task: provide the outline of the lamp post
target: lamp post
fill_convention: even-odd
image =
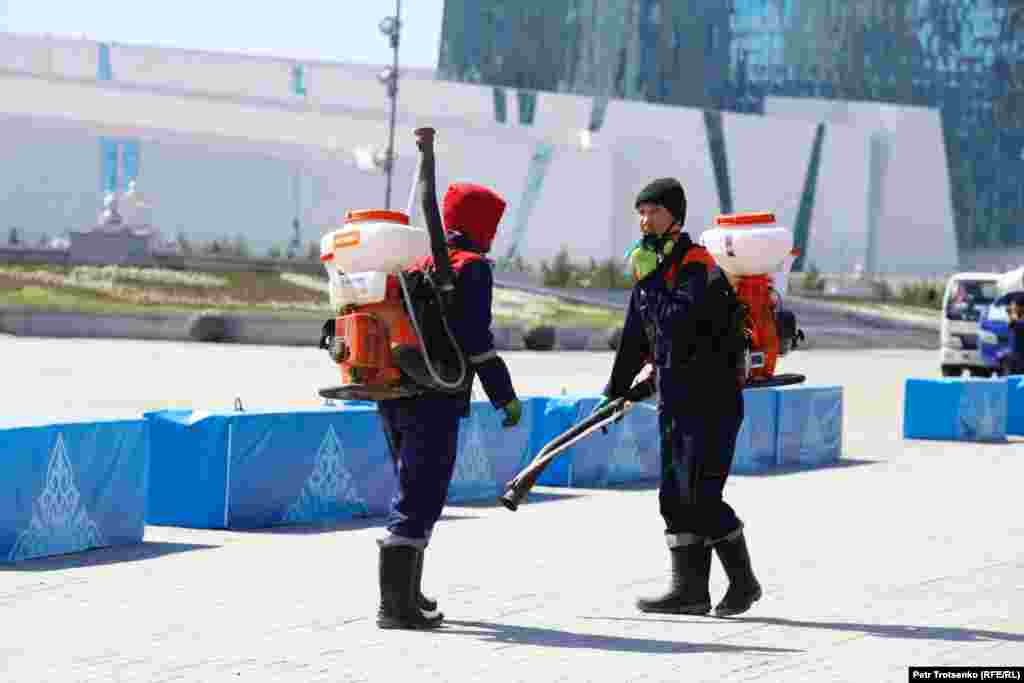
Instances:
[[[398,53],[400,40],[401,22],[400,18],[401,0],[396,0],[396,6],[395,15],[383,18],[379,25],[381,33],[388,37],[393,51],[393,61],[392,66],[382,71],[378,78],[380,82],[386,86],[387,94],[391,101],[389,132],[389,138],[386,156],[381,163],[387,175],[385,202],[385,208],[390,209],[392,178],[394,163],[394,142],[399,72],[398,67]]]

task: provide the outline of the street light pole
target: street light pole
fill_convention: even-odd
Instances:
[[[383,20],[380,27],[382,32],[389,37],[393,53],[393,61],[390,73],[383,80],[387,88],[387,92],[391,102],[388,146],[385,161],[385,169],[387,174],[385,204],[386,210],[391,208],[392,179],[394,164],[394,143],[396,119],[398,80],[399,76],[398,67],[398,57],[401,27],[401,0],[396,0],[396,9],[394,17],[388,17]]]

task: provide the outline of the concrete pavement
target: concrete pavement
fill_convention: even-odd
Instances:
[[[938,375],[934,351],[815,351],[787,356],[780,371],[805,373],[814,384],[842,384],[845,390],[844,459],[839,466],[820,470],[731,478],[726,494],[747,524],[750,549],[766,595],[748,614],[732,619],[641,614],[632,607],[635,596],[663,588],[668,564],[652,486],[599,490],[543,488],[516,514],[491,504],[449,507],[428,553],[424,584],[448,616],[446,628],[428,633],[381,631],[374,625],[377,519],[326,527],[230,532],[148,527],[144,545],[32,561],[0,569],[0,679],[14,681],[724,681],[905,681],[909,665],[1024,665],[1024,524],[1019,503],[1024,471],[1024,441],[999,445],[902,441],[902,378]],[[331,370],[316,350],[115,341],[33,340],[0,336],[6,374],[26,393],[5,392],[0,410],[125,412],[173,401],[178,407],[225,408],[238,391],[250,405],[266,408],[317,404],[314,390]],[[612,357],[602,353],[505,354],[521,393],[590,392],[601,385]],[[724,591],[724,576],[716,563],[711,580],[715,599]],[[21,385],[35,367],[39,381]]]

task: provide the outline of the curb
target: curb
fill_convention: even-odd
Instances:
[[[195,313],[133,313],[117,314],[35,310],[27,307],[0,307],[0,333],[29,337],[83,338],[103,338],[248,344],[316,347],[325,317],[282,317],[269,314],[245,314],[223,313],[214,310]],[[554,347],[536,350],[585,351],[611,351],[608,341],[610,331],[598,328],[556,328]],[[492,330],[496,349],[500,351],[526,350],[524,339],[530,328],[518,326],[494,326]]]
[[[915,330],[938,333],[941,328],[941,311],[936,311],[934,322],[917,317],[905,316],[893,313],[860,310],[838,302],[821,301],[811,298],[790,296],[788,301],[796,301],[799,305],[809,308],[815,308],[843,316],[851,321],[874,327],[885,326],[890,327],[897,326]]]

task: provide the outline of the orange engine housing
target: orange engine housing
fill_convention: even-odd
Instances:
[[[767,275],[738,276],[735,286],[738,297],[749,306],[752,323],[752,354],[763,354],[763,364],[759,367],[752,368],[749,375],[753,379],[770,379],[774,374],[780,348],[776,319],[777,308],[771,276]]]
[[[418,346],[418,340],[410,319],[404,309],[397,277],[388,275],[385,301],[353,307],[335,319],[334,359],[339,364],[343,384],[370,385],[382,387],[398,386],[401,375],[400,370],[395,364],[392,351],[396,346],[405,345]]]

